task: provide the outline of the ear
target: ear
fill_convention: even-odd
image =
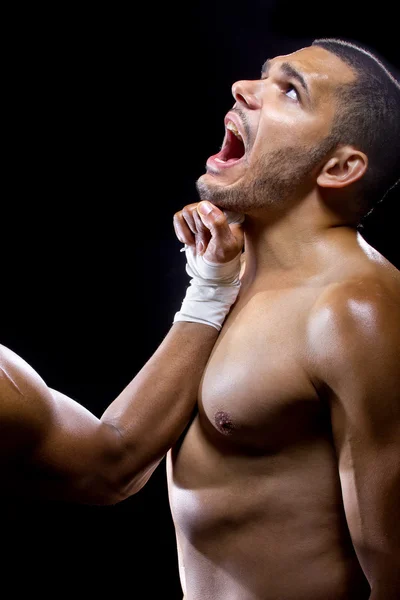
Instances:
[[[337,149],[334,156],[329,159],[322,169],[317,179],[317,183],[320,187],[329,188],[342,188],[349,185],[362,178],[367,169],[368,163],[368,158],[364,153],[349,146],[344,146]]]

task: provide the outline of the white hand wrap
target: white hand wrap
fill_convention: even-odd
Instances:
[[[239,277],[241,264],[241,252],[230,262],[222,264],[212,263],[197,255],[193,247],[185,246],[185,251],[187,260],[186,271],[192,277],[183,302],[180,311],[175,314],[174,323],[178,321],[190,321],[210,325],[220,330],[227,314],[238,295],[240,287]]]

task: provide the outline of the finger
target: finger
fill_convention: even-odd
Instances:
[[[194,245],[195,241],[194,234],[195,236],[196,230],[191,213],[195,211],[198,203],[197,202],[185,206],[182,210],[175,213],[174,218],[174,224],[175,232],[178,238],[183,243],[190,245]]]
[[[205,250],[206,250],[211,237],[211,234],[209,230],[202,221],[199,215],[195,209],[192,214],[195,224],[197,231],[195,236],[196,244],[196,252],[201,255],[204,254]]]
[[[197,235],[197,229],[196,224],[193,213],[196,212],[197,207],[197,203],[195,204],[191,204],[184,207],[181,212],[183,217],[186,222],[187,225],[193,234]]]
[[[175,233],[179,241],[190,246],[195,246],[195,237],[194,235],[188,226],[184,218],[183,219],[182,210],[174,214],[173,222]]]
[[[203,223],[210,231],[211,237],[206,251],[204,257],[214,262],[227,262],[235,257],[239,253],[243,246],[243,237],[240,231],[240,224],[229,225],[226,215],[217,207],[207,201],[202,201],[197,207],[197,211]]]

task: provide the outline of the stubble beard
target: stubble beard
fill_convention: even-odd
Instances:
[[[302,193],[309,182],[311,184],[310,176],[314,170],[332,147],[334,140],[328,137],[319,146],[312,149],[306,148],[293,147],[272,151],[260,157],[237,183],[229,186],[223,186],[207,182],[207,175],[200,177],[196,184],[197,190],[201,200],[208,200],[222,209],[235,211],[243,213],[264,208],[273,208],[282,209],[297,195]]]

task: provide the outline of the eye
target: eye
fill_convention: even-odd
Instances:
[[[297,90],[292,84],[288,84],[287,88],[285,91],[285,95],[293,100],[299,100],[299,94]]]

